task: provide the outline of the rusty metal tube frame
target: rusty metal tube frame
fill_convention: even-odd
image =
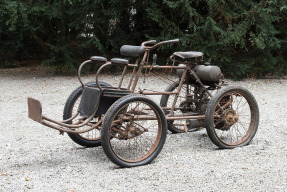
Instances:
[[[28,98],[28,114],[29,118],[30,118],[37,122],[48,126],[52,128],[56,129],[60,131],[70,132],[79,133],[88,131],[94,128],[99,125],[99,124],[94,125],[92,126],[93,128],[89,128],[84,130],[80,130],[80,132],[73,130],[72,131],[69,129],[74,129],[87,125],[94,117],[96,113],[96,111],[88,118],[79,123],[69,124],[67,122],[71,121],[77,117],[79,113],[80,112],[78,112],[70,118],[63,121],[57,121],[42,115],[42,106],[40,102],[40,101],[37,100],[32,98]],[[66,129],[62,127],[66,127],[68,129]]]
[[[138,94],[149,95],[171,95],[179,93],[177,92],[160,92],[156,91],[152,92],[148,92],[142,91],[144,92],[134,92],[134,94]]]
[[[143,68],[145,61],[147,58],[147,57],[149,50],[145,50],[145,51],[142,61],[140,62],[138,70],[137,70],[135,78],[131,89],[132,93],[134,93],[135,89],[136,86],[140,76],[141,72],[141,71]]]
[[[125,66],[123,71],[122,74],[118,87],[120,89],[122,85],[123,80],[127,70],[127,66]]]
[[[135,73],[136,73],[136,67],[138,67],[139,62],[140,58],[139,58],[135,61],[137,62],[133,65],[134,64],[128,64],[128,67],[133,67],[132,75],[131,75],[129,83],[127,89],[130,90],[131,85],[133,81]]]
[[[131,75],[129,83],[127,89],[130,90],[131,85],[136,71],[136,69],[137,68],[133,67],[132,75]]]
[[[103,69],[104,68],[107,66],[112,65],[111,62],[108,62],[106,63],[99,68],[96,74],[96,81],[97,87],[100,89],[101,93],[103,89],[102,88],[99,83],[98,78],[100,73]]]
[[[187,68],[186,68],[183,73],[181,79],[177,90],[177,94],[175,96],[171,109],[170,113],[173,114],[174,109],[178,98],[178,96],[181,90],[183,83],[184,82],[187,71]]]
[[[157,118],[156,116],[144,115],[136,115],[132,117],[131,116],[125,117],[124,116],[121,120],[125,121],[129,121],[129,120],[133,119],[133,121],[139,121],[148,119],[149,120],[156,120]],[[190,119],[205,119],[205,115],[199,115],[195,116],[168,116],[167,115],[166,120],[173,120]]]
[[[90,117],[86,119],[83,123],[79,124],[72,124],[62,123],[64,122],[54,120],[43,115],[42,118],[43,120],[47,120],[48,121],[59,125],[62,126],[70,128],[77,128],[87,125],[94,117],[96,113],[96,110]]]
[[[51,128],[55,129],[59,131],[70,133],[76,133],[78,134],[87,132],[98,127],[99,127],[100,123],[101,125],[102,120],[99,121],[94,125],[89,128],[81,130],[74,130],[74,128],[70,129],[66,129],[59,126],[55,126],[55,125],[46,121],[42,121],[42,124]],[[84,126],[83,124],[82,126]]]
[[[131,90],[133,94],[135,92],[135,88],[139,79],[141,72],[141,71],[144,67],[144,65],[147,61],[148,63],[148,57],[150,50],[154,49],[161,45],[165,44],[174,43],[178,43],[179,41],[179,39],[175,39],[173,40],[163,41],[156,44],[152,46],[146,46],[146,44],[153,44],[157,42],[154,40],[147,41],[142,43],[141,46],[143,46],[145,50],[143,58],[140,64],[139,65],[138,71],[136,72],[136,76]]]
[[[60,131],[72,133],[83,133],[91,130],[99,126],[101,122],[101,119],[99,122],[87,129],[81,130],[75,131],[77,130],[72,130],[74,129],[82,127],[88,124],[94,117],[96,113],[96,109],[93,114],[82,123],[78,124],[67,124],[67,122],[71,121],[76,118],[79,114],[79,112],[78,112],[70,118],[63,121],[57,121],[50,118],[41,114],[38,115],[41,116],[41,120],[38,122],[40,123],[47,126]],[[88,63],[92,61],[91,60],[87,60],[81,64],[78,70],[78,78],[83,88],[85,86],[84,82],[82,80],[81,76],[81,72],[82,68]],[[96,83],[99,89],[102,91],[102,87],[99,84],[98,78],[100,73],[105,66],[111,65],[111,62],[107,62],[99,68],[96,74]],[[122,79],[125,73],[125,71],[122,75]],[[67,128],[62,128],[65,127]]]
[[[136,64],[128,64],[128,66],[124,68],[121,79],[119,84],[118,89],[120,89],[127,67],[134,67],[133,72],[131,78],[129,82],[128,89],[129,89],[132,83],[132,87],[131,89],[132,93],[137,93],[139,92],[134,92],[143,68],[158,69],[185,69],[180,81],[177,91],[173,92],[141,92],[141,94],[148,95],[176,94],[172,105],[170,109],[172,111],[166,117],[167,120],[192,119],[205,119],[205,115],[187,116],[176,116],[171,113],[175,108],[176,101],[180,92],[186,76],[188,70],[191,70],[191,74],[193,74],[198,81],[201,86],[210,94],[206,89],[197,76],[188,66],[144,66],[147,61],[149,53],[150,50],[154,49],[163,44],[174,43],[178,42],[177,38],[176,40],[173,40],[160,42],[150,47],[144,45],[148,44],[155,43],[155,41],[148,41],[141,44],[145,47],[145,51],[141,62],[139,64],[139,58],[136,62]],[[96,114],[96,109],[93,114],[82,123],[78,124],[66,124],[77,117],[79,113],[76,114],[72,117],[66,120],[62,121],[57,121],[41,115],[42,119],[39,122],[47,126],[55,129],[60,131],[72,133],[83,133],[91,130],[98,127],[101,124],[102,120],[100,120],[95,124],[86,129],[76,131],[75,129],[89,124]],[[96,83],[101,92],[103,89],[100,85],[98,79],[100,73],[104,67],[111,65],[111,62],[107,62],[101,66],[98,70],[96,74]],[[91,60],[87,60],[80,65],[78,72],[78,77],[79,81],[84,88],[85,85],[81,78],[81,71],[84,65],[92,61]],[[144,115],[140,115],[136,119],[156,118],[155,117]],[[111,89],[110,87],[106,89]]]
[[[78,70],[78,79],[82,86],[83,88],[85,85],[82,80],[81,77],[81,71],[84,66],[85,65],[90,62],[93,62],[90,60],[86,60],[88,61],[83,62],[80,66]]]
[[[79,114],[79,112],[78,112],[70,118],[65,120],[61,121],[62,123],[66,123],[76,118]]]

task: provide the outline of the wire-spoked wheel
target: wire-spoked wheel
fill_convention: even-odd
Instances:
[[[102,146],[105,153],[112,162],[121,167],[131,167],[144,165],[149,163],[154,159],[155,159],[162,149],[165,142],[167,131],[167,125],[165,115],[161,109],[154,101],[143,95],[129,95],[119,99],[110,107],[106,113],[102,124],[101,137]]]
[[[191,94],[191,91],[194,89],[192,85],[184,83],[182,86],[175,105],[176,108],[180,107],[184,107],[187,108],[183,110],[177,109],[176,109],[172,112],[176,115],[182,115],[183,113],[188,111],[190,105],[191,104],[186,101],[186,95]],[[182,119],[184,120],[170,120],[166,123],[168,123],[168,130],[172,132],[173,133],[181,133],[185,132],[184,124],[186,124],[186,119]],[[175,98],[175,94],[166,94],[161,96],[160,105],[162,107],[171,107]],[[172,84],[168,86],[165,90],[165,92],[172,92],[177,91],[180,81],[178,80]],[[191,132],[199,130],[198,129],[198,128],[194,128],[192,129],[187,130]],[[189,90],[189,92],[186,91]],[[166,112],[169,113],[169,111]]]
[[[249,144],[255,135],[257,131],[259,123],[259,111],[257,103],[253,95],[247,90],[241,87],[234,86],[230,86],[222,89],[209,101],[206,111],[206,127],[208,135],[213,143],[220,148],[226,148],[224,149],[233,148]]]
[[[172,113],[176,115],[183,116],[183,113],[194,112],[198,112],[201,114],[205,112],[205,108],[210,98],[209,96],[203,97],[209,94],[205,93],[200,86],[191,84],[184,82],[182,86],[175,104],[175,109]],[[186,130],[189,132],[194,132],[200,130],[201,126],[196,125],[192,125],[191,120],[183,119],[177,120],[167,120],[168,126],[168,130],[174,133],[182,133],[186,131],[184,125],[186,125],[188,129]],[[171,107],[175,98],[175,94],[166,94],[161,96],[160,105],[162,107]],[[165,92],[175,92],[178,88],[181,80],[177,80],[172,84],[168,86],[165,90]],[[213,95],[217,92],[217,89],[213,89],[208,91]],[[170,111],[166,110],[167,115]],[[191,96],[192,100],[187,98]],[[194,98],[197,97],[197,99]]]

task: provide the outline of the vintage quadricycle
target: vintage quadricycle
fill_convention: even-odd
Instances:
[[[180,42],[176,39],[157,43],[153,40],[144,42],[139,46],[123,45],[120,51],[123,56],[136,58],[135,64],[129,64],[129,60],[116,58],[107,61],[105,57],[94,56],[80,65],[78,72],[78,76],[81,86],[74,91],[67,100],[64,109],[63,121],[57,121],[42,115],[41,102],[32,98],[28,98],[29,117],[39,123],[63,132],[67,132],[71,139],[82,146],[91,147],[102,145],[104,152],[112,162],[122,167],[130,167],[144,165],[151,162],[159,154],[163,147],[166,139],[167,130],[176,133],[196,131],[202,128],[206,128],[208,135],[212,142],[220,148],[232,148],[249,144],[256,133],[259,122],[259,111],[257,103],[254,97],[249,91],[242,87],[226,85],[219,67],[203,62],[203,53],[191,51],[174,53],[169,57],[173,64],[161,66],[155,64],[156,55],[153,56],[153,63],[148,62],[152,51],[161,45]],[[123,71],[117,86],[112,86],[107,82],[100,81],[99,77],[101,72],[105,67],[114,65],[122,66]],[[137,89],[137,84],[142,74],[152,74],[160,80],[168,82],[167,88],[163,91],[158,91],[156,83],[153,89]],[[86,64],[92,62],[103,63],[96,73],[96,80],[88,83],[83,83],[81,76],[81,70]],[[155,72],[162,69],[176,70],[178,78],[171,79],[161,73]],[[157,102],[152,99],[152,95],[158,95],[162,98]],[[123,81],[128,75],[129,79],[127,86],[123,87]]]

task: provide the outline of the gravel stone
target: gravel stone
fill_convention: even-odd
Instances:
[[[0,191],[73,191],[77,192],[94,191],[241,191],[287,191],[287,98],[287,79],[265,79],[261,80],[251,79],[240,81],[229,81],[230,84],[246,87],[253,93],[258,103],[260,111],[260,122],[258,131],[251,144],[247,146],[230,150],[219,150],[209,139],[205,129],[192,133],[174,134],[168,133],[166,142],[163,149],[157,158],[150,165],[132,168],[120,168],[111,163],[105,155],[101,147],[93,148],[83,148],[72,141],[66,134],[62,136],[59,132],[32,121],[27,115],[27,96],[41,100],[43,107],[43,113],[54,119],[61,120],[65,102],[71,92],[80,85],[76,77],[66,76],[56,76],[41,67],[28,67],[30,68],[6,69],[0,69],[0,120],[1,124],[0,145]],[[167,86],[154,78],[146,79],[146,83],[141,79],[138,87],[142,89],[156,87],[157,90],[162,90]],[[116,86],[118,80],[118,76],[105,74],[99,78]],[[84,76],[85,82],[93,80],[94,76]],[[159,97],[153,98],[159,103]],[[168,78],[175,78],[170,74]]]

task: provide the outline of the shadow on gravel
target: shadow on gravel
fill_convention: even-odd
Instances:
[[[181,133],[175,134],[168,134],[168,139],[167,139],[165,144],[167,147],[171,147],[172,146],[176,151],[176,149],[181,150],[181,149],[186,150],[192,149],[197,151],[201,151],[212,150],[216,149],[215,145],[212,143],[204,129],[200,131],[196,132]],[[174,141],[171,143],[168,141],[170,140]]]
[[[18,169],[29,170],[35,170],[49,168],[56,168],[62,169],[68,166],[81,166],[87,164],[101,164],[103,166],[109,162],[104,153],[101,147],[94,148],[90,148],[76,147],[78,148],[60,149],[58,148],[54,150],[50,150],[46,149],[40,153],[35,155],[38,151],[33,151],[33,155],[28,153],[26,157],[20,157],[19,159],[10,161],[7,165],[7,167],[14,169],[14,168]]]

